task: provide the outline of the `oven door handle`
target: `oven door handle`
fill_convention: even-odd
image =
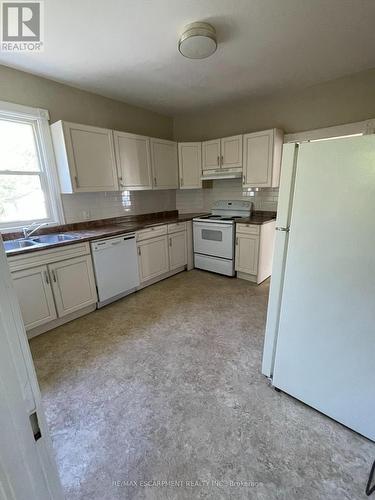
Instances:
[[[220,229],[224,231],[225,230],[232,230],[233,226],[233,224],[217,224],[213,223],[195,222],[194,220],[194,226],[207,229]]]

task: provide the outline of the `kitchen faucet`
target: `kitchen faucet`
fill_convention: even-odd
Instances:
[[[23,228],[23,230],[24,238],[28,238],[43,226],[47,225],[47,223],[41,223],[39,224],[35,222],[34,222],[28,226]],[[33,226],[37,225],[36,226],[36,227]]]

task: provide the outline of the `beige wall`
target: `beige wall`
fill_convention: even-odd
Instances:
[[[43,78],[0,65],[0,100],[47,109],[50,113],[51,123],[59,120],[63,120],[126,131],[169,139],[173,137],[173,119],[153,112],[71,87]]]
[[[175,117],[174,126],[174,137],[178,140],[201,140],[215,138],[240,133],[278,127],[288,133],[301,131],[375,118],[375,69],[296,91],[281,94],[269,98],[255,99],[250,99],[236,103],[218,106],[217,107]]]

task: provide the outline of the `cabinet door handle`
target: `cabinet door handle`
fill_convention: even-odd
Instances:
[[[221,164],[222,166],[224,162],[223,161],[223,155],[221,155]]]
[[[57,278],[56,275],[55,270],[52,269],[51,271],[52,273],[52,278],[55,283],[57,282]]]
[[[183,186],[183,179],[181,176],[180,181],[180,185]]]
[[[238,237],[236,237],[236,246],[238,246]]]
[[[220,157],[218,154],[217,159],[217,164],[219,167],[220,163]]]
[[[141,247],[138,247],[138,254],[140,257],[141,253]]]
[[[77,175],[74,176],[76,187],[79,188],[79,184],[78,177]]]
[[[50,281],[48,271],[44,271],[44,275],[46,284],[49,285],[50,283]]]
[[[170,236],[169,241],[169,246],[172,247],[172,239]]]
[[[154,185],[157,186],[157,179],[158,178],[154,177]]]
[[[243,184],[245,184],[245,175],[243,175]]]

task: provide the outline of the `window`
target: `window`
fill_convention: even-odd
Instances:
[[[57,187],[56,172],[48,122],[48,115],[46,111],[0,102],[0,230],[16,230],[33,222],[37,223],[56,224],[62,220],[61,202]]]

